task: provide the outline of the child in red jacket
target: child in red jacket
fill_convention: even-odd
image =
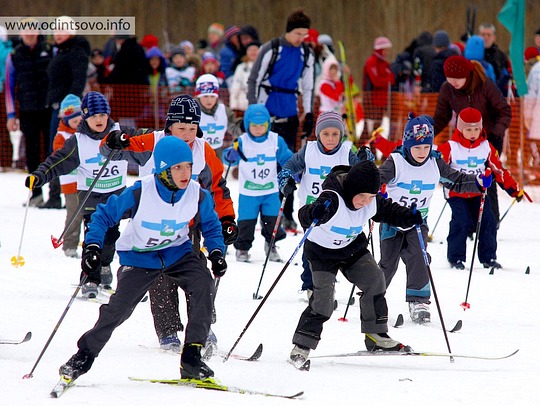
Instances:
[[[502,166],[496,150],[487,139],[487,135],[482,124],[482,116],[479,110],[472,108],[466,108],[460,112],[457,122],[457,127],[452,136],[451,140],[439,146],[439,150],[450,166],[465,173],[482,175],[488,167],[492,170],[495,181],[510,195],[520,201],[525,194],[524,190],[520,190],[516,182],[508,171]],[[448,191],[448,202],[452,210],[452,215],[449,232],[447,239],[448,244],[447,257],[452,268],[463,269],[466,258],[466,243],[468,230],[478,221],[481,193],[457,193],[453,191]],[[497,239],[497,224],[493,214],[488,196],[486,196],[478,239],[478,258],[485,268],[502,268],[501,264],[496,261]],[[490,187],[484,182],[485,188]]]

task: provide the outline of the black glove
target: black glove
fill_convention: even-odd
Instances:
[[[33,190],[38,187],[41,187],[44,183],[42,178],[36,173],[31,173],[33,174],[28,175],[25,180],[25,186],[31,190]]]
[[[238,236],[238,227],[234,220],[230,218],[225,218],[221,220],[222,222],[222,232],[224,240],[224,243],[227,245],[233,244],[236,240]]]
[[[417,209],[415,204],[413,204],[410,209],[410,210],[406,212],[403,216],[403,218],[405,221],[405,227],[417,226],[418,225],[419,226],[423,224],[423,218],[421,212]]]
[[[316,201],[313,205],[312,214],[313,220],[318,220],[319,223],[324,222],[328,219],[328,216],[330,212],[328,204]]]
[[[223,277],[226,272],[227,268],[227,264],[223,255],[221,251],[215,248],[210,254],[208,258],[212,265],[212,271],[215,277]]]
[[[120,150],[126,148],[130,145],[130,139],[129,135],[117,130],[114,130],[109,133],[107,137],[106,144],[110,149],[115,150]]]
[[[301,138],[306,138],[310,136],[313,130],[314,121],[313,117],[313,113],[306,113],[303,124]]]
[[[101,255],[102,249],[96,244],[90,244],[84,246],[83,250],[82,255],[81,267],[84,274],[88,277],[87,281],[96,282],[98,285],[101,281]]]
[[[285,184],[281,189],[284,196],[287,196],[291,194],[296,190],[297,190],[296,182],[295,182],[294,178],[288,178],[286,183]]]

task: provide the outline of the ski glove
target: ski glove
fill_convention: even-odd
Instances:
[[[356,156],[361,160],[368,160],[374,162],[375,162],[375,157],[370,148],[366,146],[361,146],[358,150]]]
[[[223,255],[221,251],[215,248],[210,254],[208,258],[212,265],[212,271],[215,277],[223,277],[226,272],[227,268],[227,264]]]
[[[487,168],[485,172],[478,175],[476,180],[479,187],[486,189],[490,187],[492,183],[493,179],[490,168]]]
[[[529,201],[530,199],[526,193],[523,189],[520,190],[516,190],[513,194],[512,192],[511,196],[516,198],[516,200],[518,203],[521,202],[521,201],[526,194]]]
[[[421,212],[417,209],[415,204],[413,204],[410,209],[410,210],[403,214],[402,218],[403,218],[405,224],[403,225],[406,227],[418,226],[422,225],[424,221]]]
[[[44,183],[43,179],[37,174],[35,173],[31,173],[33,174],[28,175],[25,180],[25,186],[31,190],[33,190],[38,187],[42,186]]]
[[[230,148],[225,149],[223,156],[226,161],[233,164],[237,162],[240,158],[239,152],[234,148],[232,147],[228,147]]]
[[[114,130],[109,133],[107,137],[106,144],[110,149],[115,150],[121,150],[128,147],[130,144],[130,139],[129,135],[117,130]]]
[[[236,240],[238,236],[238,227],[234,220],[230,217],[221,219],[222,225],[222,233],[224,240],[225,245],[232,245]]]
[[[297,189],[296,184],[294,178],[294,174],[288,169],[283,169],[278,176],[279,188],[281,192],[284,196],[287,196],[293,192]]]
[[[82,255],[81,267],[84,274],[88,276],[88,281],[97,282],[98,284],[101,280],[101,255],[102,251],[98,244],[90,244],[84,246],[83,250]]]
[[[329,206],[330,205],[325,202],[319,202],[317,201],[313,203],[312,214],[313,220],[317,220],[319,224],[320,223],[323,223],[327,221],[330,213]]]
[[[313,113],[306,113],[303,124],[301,138],[304,139],[310,136],[313,131],[313,127],[314,123]]]

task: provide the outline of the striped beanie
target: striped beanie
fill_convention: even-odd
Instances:
[[[340,114],[333,111],[327,111],[320,114],[317,119],[315,131],[317,139],[319,139],[320,132],[325,129],[331,127],[338,128],[342,137],[345,131],[343,120],[342,116]]]
[[[110,115],[111,110],[107,100],[104,95],[98,92],[92,91],[84,96],[81,104],[82,118],[86,119],[96,114],[105,114]]]
[[[465,128],[476,127],[483,129],[483,122],[482,115],[480,111],[474,108],[469,108],[464,109],[459,113],[457,121],[457,129],[462,133]]]
[[[237,25],[228,26],[224,33],[225,40],[226,39],[230,39],[232,36],[241,34],[240,33],[240,29]]]
[[[73,94],[68,94],[62,101],[60,107],[59,116],[63,118],[64,122],[68,122],[70,119],[75,118],[81,115],[81,99]]]

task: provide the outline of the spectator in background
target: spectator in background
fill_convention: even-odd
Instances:
[[[195,52],[195,48],[192,42],[187,40],[183,40],[179,43],[179,47],[183,49],[186,55],[187,63],[191,67],[195,68],[195,75],[197,78],[200,74],[202,66],[202,55],[199,55],[199,53]]]
[[[469,60],[474,60],[479,62],[483,67],[487,77],[496,82],[495,72],[492,64],[485,60],[485,52],[484,41],[481,36],[476,35],[472,35],[468,40],[465,46],[463,56]]]
[[[512,70],[510,62],[507,55],[495,44],[496,38],[496,30],[494,25],[490,23],[484,23],[479,26],[479,35],[484,39],[485,53],[485,60],[493,66],[497,85],[505,97],[508,93],[509,87],[509,82],[512,76]],[[498,150],[499,154],[502,152]]]
[[[433,93],[438,93],[442,85],[446,80],[443,67],[447,58],[453,55],[457,55],[457,51],[450,47],[450,38],[447,32],[443,30],[439,30],[435,32],[433,39],[433,45],[436,53],[432,60],[431,67],[431,74],[429,91]]]
[[[107,70],[105,64],[105,59],[103,53],[100,49],[96,48],[97,49],[92,50],[90,60],[91,64],[96,68],[97,82],[101,84],[105,83],[107,75]]]
[[[149,84],[148,78],[146,54],[142,46],[138,44],[136,37],[128,35],[116,34],[115,39],[118,47],[118,51],[112,61],[113,67],[107,81],[112,84],[147,85]]]
[[[391,86],[395,84],[395,77],[391,69],[387,59],[390,54],[392,43],[387,37],[375,37],[373,48],[375,52],[367,59],[364,68],[363,82],[364,98],[364,108],[368,134],[371,134],[374,129],[382,125],[383,117],[387,117],[388,113],[387,111],[389,100]]]
[[[254,63],[259,53],[260,43],[258,42],[253,42],[246,45],[246,55],[242,58],[243,62],[238,65],[235,71],[232,82],[229,95],[230,95],[229,106],[232,110],[246,111],[249,104],[247,99],[248,85],[248,80]]]
[[[201,49],[212,52],[216,55],[220,55],[219,54],[223,46],[224,28],[223,24],[217,23],[213,23],[208,27],[207,34],[206,46],[202,47]]]
[[[216,57],[213,53],[209,52],[205,52],[202,57],[201,68],[201,76],[205,74],[210,74],[216,77],[218,81],[220,87],[227,88],[227,84],[225,80],[225,75],[220,69],[220,64]]]
[[[331,36],[327,34],[320,34],[318,38],[318,42],[322,47],[321,55],[324,61],[327,57],[328,57],[335,54],[334,45],[333,40]]]
[[[175,91],[182,87],[192,86],[194,84],[196,71],[194,67],[188,65],[185,51],[179,47],[175,47],[171,50],[170,59],[171,64],[165,69],[168,85],[171,90]]]
[[[159,86],[167,86],[167,80],[165,72],[167,65],[166,59],[160,49],[156,46],[155,46],[147,50],[146,56],[148,63],[147,67],[148,79],[151,89],[156,93]]]
[[[240,32],[239,37],[242,48],[245,53],[249,44],[255,43],[260,43],[259,35],[257,30],[254,26],[250,25],[245,25],[240,28]]]
[[[240,29],[234,25],[227,28],[225,32],[225,41],[219,55],[221,70],[224,74],[228,86],[231,84],[234,71],[239,63],[241,55],[241,47],[239,33],[240,35]]]
[[[248,98],[249,104],[264,104],[271,115],[272,131],[282,136],[285,140],[288,146],[293,152],[297,152],[297,136],[300,120],[298,113],[298,95],[301,93],[304,118],[300,139],[304,139],[311,135],[314,123],[313,112],[315,69],[315,58],[313,52],[303,41],[306,36],[311,25],[311,19],[300,9],[291,13],[287,19],[285,35],[266,42],[261,48],[248,80]],[[289,194],[284,209],[284,227],[296,231],[297,225],[292,216],[293,210],[294,194]],[[301,78],[301,89],[297,89]],[[272,59],[274,63],[270,66]]]
[[[534,37],[534,45],[539,51],[540,53],[540,29],[538,29],[535,33],[533,39]]]
[[[431,73],[431,62],[436,53],[433,44],[433,37],[430,32],[424,31],[418,37],[416,41],[416,47],[412,55],[413,61],[413,69],[416,76],[417,84],[420,84],[421,90],[423,92],[428,92],[429,88]]]
[[[49,142],[50,132],[51,112],[47,105],[47,96],[48,80],[47,69],[52,58],[52,51],[38,31],[23,31],[20,36],[21,41],[7,58],[6,63],[5,90],[5,101],[7,117],[7,131],[15,131],[17,127],[17,118],[15,106],[17,98],[19,106],[18,116],[20,123],[20,129],[23,133],[25,138],[26,158],[27,168],[30,173],[36,170],[39,165],[45,158]],[[38,187],[33,189],[29,205],[36,206],[43,202],[42,189]],[[29,17],[29,21],[37,21]]]
[[[0,92],[2,92],[4,87],[6,62],[8,56],[11,52],[13,50],[12,43],[7,36],[7,31],[4,26],[0,26]]]
[[[532,65],[527,77],[528,94],[523,98],[525,103],[524,116],[525,127],[528,129],[528,137],[531,141],[531,143],[540,140],[540,51],[535,47],[526,48],[525,55],[525,59],[529,65]],[[536,162],[537,166],[540,162]]]

